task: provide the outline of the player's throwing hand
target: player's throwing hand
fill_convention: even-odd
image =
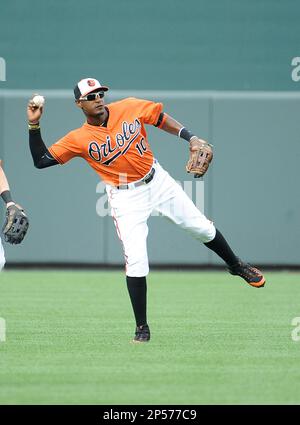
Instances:
[[[32,125],[38,124],[43,112],[43,108],[44,104],[43,97],[38,95],[34,94],[30,100],[29,100],[27,108],[27,115],[29,124],[34,124]]]

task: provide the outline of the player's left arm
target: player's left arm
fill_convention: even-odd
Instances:
[[[189,173],[193,173],[195,178],[201,177],[205,174],[208,169],[209,165],[212,160],[213,156],[212,146],[204,140],[196,136],[192,133],[180,123],[170,116],[162,112],[159,116],[156,126],[169,133],[177,136],[184,139],[189,142],[189,146],[190,156],[188,162],[186,166],[186,171]]]
[[[204,143],[208,143],[205,140],[201,139],[197,136],[195,135],[191,132],[179,122],[177,121],[169,115],[163,112],[162,112],[159,117],[157,124],[155,126],[169,133],[177,136],[184,139],[189,142],[194,137],[204,142]]]

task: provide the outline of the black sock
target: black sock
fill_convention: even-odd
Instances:
[[[227,242],[221,233],[216,228],[216,234],[215,238],[211,241],[207,243],[204,243],[208,248],[212,250],[226,262],[228,266],[232,266],[238,262],[238,259],[231,249]]]
[[[137,327],[142,325],[147,324],[147,292],[146,277],[132,277],[126,276],[127,286],[131,301]]]

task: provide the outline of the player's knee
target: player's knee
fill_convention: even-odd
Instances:
[[[214,222],[209,221],[209,223],[203,231],[202,235],[201,240],[203,243],[207,243],[211,241],[215,238],[216,234],[216,229],[213,223]]]
[[[149,272],[149,267],[148,260],[142,259],[136,259],[133,261],[127,261],[126,266],[126,274],[127,276],[136,277],[140,277],[147,276]]]
[[[183,227],[197,239],[204,243],[205,243],[209,242],[215,238],[216,233],[216,229],[212,221],[211,221],[207,219],[199,221],[189,224]]]

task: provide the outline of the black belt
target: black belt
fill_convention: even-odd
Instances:
[[[150,172],[142,179],[136,182],[131,183],[129,184],[134,186],[132,187],[137,187],[142,185],[147,184],[152,181],[153,178],[155,173],[155,168],[152,168]],[[131,187],[127,184],[125,184],[117,186],[117,189],[121,190],[125,189],[129,189]]]

